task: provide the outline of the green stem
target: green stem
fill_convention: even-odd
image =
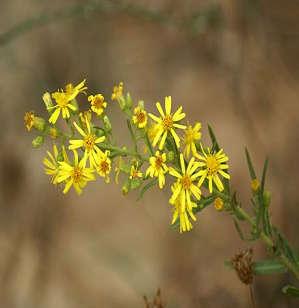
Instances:
[[[289,269],[289,271],[293,273],[298,280],[299,280],[299,272],[292,262],[290,262],[288,258],[282,253],[281,254],[279,257],[280,261]],[[246,212],[240,207],[236,207],[236,212],[238,213],[239,217],[241,217],[247,221],[248,222],[249,222],[252,227],[255,227],[255,222],[253,218]],[[261,232],[260,235],[260,237],[269,248],[271,249],[275,246],[274,243],[270,237],[268,236],[263,232]],[[238,218],[237,214],[236,217]]]
[[[128,118],[127,123],[127,124],[130,134],[131,137],[134,145],[134,149],[137,154],[138,152],[137,140],[132,128],[130,120]]]
[[[145,132],[144,139],[149,151],[151,155],[154,155],[154,152],[148,136],[147,132]]]
[[[98,146],[101,150],[105,150],[114,151],[117,155],[122,156],[130,156],[137,157],[139,159],[143,161],[147,161],[147,159],[142,156],[138,153],[134,151],[130,151],[126,149],[124,149],[114,146],[109,145],[105,145],[101,144],[102,145],[98,145]]]

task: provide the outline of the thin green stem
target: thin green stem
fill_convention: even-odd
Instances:
[[[130,134],[131,137],[133,142],[135,152],[138,153],[138,151],[137,140],[132,128],[132,126],[130,121],[128,118],[127,123],[127,124]]]
[[[145,132],[144,137],[145,142],[151,155],[154,155],[154,152],[148,136],[147,132]]]

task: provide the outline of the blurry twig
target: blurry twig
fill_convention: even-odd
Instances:
[[[8,44],[22,35],[36,28],[71,18],[80,17],[95,13],[125,13],[131,16],[155,22],[161,24],[167,25],[188,29],[193,33],[200,33],[210,25],[216,25],[220,18],[220,8],[217,6],[210,7],[205,10],[193,11],[192,15],[186,18],[176,18],[170,14],[165,13],[161,11],[147,8],[137,4],[130,4],[117,0],[90,0],[83,4],[79,4],[62,9],[56,10],[52,12],[42,13],[36,16],[31,17],[15,25],[5,32],[0,35],[0,48]]]
[[[156,294],[152,303],[148,301],[147,296],[144,295],[143,297],[145,304],[145,308],[162,308],[166,307],[162,302],[161,296],[161,292],[160,288],[159,288],[156,293]]]

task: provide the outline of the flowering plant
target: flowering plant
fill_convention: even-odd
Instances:
[[[230,187],[228,157],[220,147],[212,128],[207,126],[212,145],[207,146],[202,142],[201,123],[197,122],[192,125],[185,121],[186,115],[183,111],[183,107],[174,108],[171,96],[165,97],[164,109],[160,102],[156,103],[157,113],[148,113],[142,100],[135,105],[129,93],[124,94],[124,86],[122,82],[114,87],[109,103],[101,93],[87,95],[87,88],[85,80],[76,85],[68,84],[65,88],[52,93],[46,92],[42,97],[49,115],[48,120],[27,111],[24,118],[25,126],[29,132],[33,127],[39,134],[32,142],[34,148],[41,146],[47,136],[53,141],[53,150],[48,152],[44,159],[45,173],[49,175],[52,185],[63,186],[63,193],[68,193],[72,186],[79,195],[88,183],[102,177],[108,184],[113,173],[116,184],[122,181],[122,192],[126,194],[133,190],[139,190],[139,199],[148,190],[155,187],[166,189],[170,186],[169,202],[172,209],[171,223],[182,233],[191,230],[197,214],[213,202],[217,211],[224,211],[232,216],[239,235],[245,241],[261,240],[266,244],[271,260],[252,262],[252,252],[238,255],[227,264],[235,268],[241,280],[247,284],[251,284],[253,275],[274,273],[289,270],[299,281],[298,257],[280,231],[272,225],[269,214],[270,194],[265,188],[265,183],[268,160],[265,161],[261,179],[257,177],[250,155],[246,149],[246,156],[251,179],[252,202],[253,214],[248,214],[242,207],[235,192]],[[108,115],[109,105],[115,102],[119,105],[132,140],[132,148],[114,143],[114,132]],[[247,222],[251,228],[250,236],[244,236],[239,222]],[[299,290],[292,286],[286,286],[283,291],[288,294],[299,296]]]

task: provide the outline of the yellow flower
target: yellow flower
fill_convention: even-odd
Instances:
[[[66,119],[70,118],[70,113],[69,109],[74,111],[77,109],[75,105],[71,103],[76,97],[79,93],[83,92],[88,88],[86,87],[85,86],[85,80],[84,80],[76,86],[75,87],[71,84],[66,85],[65,89],[65,93],[63,90],[52,93],[52,97],[55,101],[56,103],[57,104],[52,107],[48,108],[50,110],[55,109],[50,118],[49,117],[49,122],[53,124],[55,124],[61,112],[64,119]]]
[[[24,116],[24,123],[28,131],[30,131],[34,124],[35,115],[34,115],[33,111],[29,111],[31,112],[26,112]]]
[[[160,125],[156,123],[152,124],[151,124],[147,131],[147,134],[149,139],[152,144],[153,142],[153,141],[159,129],[159,127]]]
[[[183,132],[185,133],[184,138],[184,143],[185,147],[184,150],[184,154],[186,158],[189,158],[190,154],[190,150],[194,156],[195,154],[196,156],[197,151],[195,143],[198,139],[199,141],[201,137],[201,133],[200,131],[201,127],[201,123],[197,122],[193,128],[191,125],[187,127],[187,129]]]
[[[138,169],[138,164],[137,166],[133,165],[132,164],[130,171],[130,176],[129,178],[131,179],[142,178],[143,176],[142,172]]]
[[[45,173],[51,176],[51,183],[56,184],[57,184],[57,177],[59,169],[58,154],[59,154],[58,151],[57,147],[54,143],[53,148],[53,156],[48,150],[47,152],[49,159],[46,156],[43,160],[43,164],[45,165]],[[63,158],[65,162],[68,162],[68,157],[66,152],[64,146],[62,148],[62,152]]]
[[[100,151],[101,154],[102,152],[100,149],[97,145],[97,144],[101,143],[105,140],[105,136],[98,137],[92,132],[90,124],[86,116],[85,121],[87,131],[85,131],[75,122],[73,122],[73,123],[77,130],[83,138],[84,139],[76,140],[69,140],[70,144],[69,149],[72,150],[77,149],[82,147],[85,148],[85,152],[90,163],[90,166],[95,166],[96,164],[95,160],[97,159],[97,155]]]
[[[58,173],[56,177],[56,182],[59,183],[66,182],[65,187],[63,191],[64,194],[68,192],[72,185],[76,189],[77,194],[81,194],[83,189],[86,185],[88,181],[96,180],[94,174],[93,176],[94,169],[90,168],[86,168],[86,163],[87,157],[85,154],[79,162],[78,154],[76,150],[74,150],[74,161],[72,165],[68,162],[59,162],[59,169]]]
[[[180,140],[176,132],[175,133],[175,128],[186,129],[186,126],[180,124],[174,123],[181,120],[185,117],[185,113],[182,113],[182,106],[173,114],[171,112],[171,96],[165,97],[165,114],[162,109],[161,104],[157,101],[156,106],[161,116],[160,118],[150,113],[149,115],[153,120],[159,124],[158,128],[153,141],[153,146],[157,146],[156,145],[160,139],[159,148],[161,151],[164,146],[167,137],[169,133],[173,136],[175,142],[177,147],[181,146],[180,145]]]
[[[196,171],[199,166],[199,162],[195,162],[195,158],[193,156],[188,164],[186,169],[184,158],[182,153],[180,155],[181,174],[173,168],[169,168],[169,173],[173,176],[177,178],[177,184],[173,190],[173,193],[169,201],[172,205],[179,199],[180,206],[181,208],[181,212],[184,212],[187,207],[187,211],[191,211],[194,206],[191,199],[193,195],[196,200],[200,200],[201,194],[199,187],[194,184],[194,183],[200,175]]]
[[[101,152],[98,152],[96,160],[96,170],[97,172],[100,176],[105,178],[105,182],[108,183],[110,182],[109,174],[111,170],[111,161],[109,157],[110,152],[109,151],[105,151],[105,153]]]
[[[174,224],[179,217],[180,227],[180,233],[187,231],[190,231],[193,227],[190,221],[190,217],[193,221],[196,221],[196,217],[193,213],[193,208],[197,207],[197,203],[191,202],[189,206],[185,207],[183,207],[180,199],[179,196],[173,203],[174,209],[173,216],[171,224]],[[179,182],[176,182],[172,185],[171,189],[173,193],[178,189],[179,189]]]
[[[225,178],[230,180],[230,177],[228,173],[223,170],[230,168],[226,162],[228,161],[228,157],[223,153],[223,148],[216,153],[211,153],[210,149],[208,149],[207,154],[202,147],[203,157],[201,154],[197,153],[196,157],[200,160],[200,165],[203,169],[198,172],[201,178],[198,183],[200,187],[206,178],[208,181],[209,192],[212,193],[213,189],[213,181],[219,191],[223,191],[224,187],[219,177],[219,174]]]
[[[99,116],[103,113],[104,110],[107,106],[107,102],[105,102],[104,96],[101,94],[97,94],[95,95],[90,95],[88,98],[88,100],[91,104],[91,110],[94,112]]]
[[[165,174],[168,170],[168,168],[165,163],[166,161],[166,155],[165,153],[161,154],[160,153],[159,151],[156,151],[155,156],[150,157],[149,160],[150,165],[146,171],[146,176],[154,177],[154,176],[158,178],[159,186],[160,189],[162,189],[165,184]]]
[[[123,94],[123,82],[120,82],[118,86],[114,86],[113,88],[113,92],[111,98],[113,100],[119,100],[121,96],[122,98]]]
[[[254,192],[257,192],[260,186],[260,183],[258,179],[253,179],[251,182],[251,187]]]
[[[134,115],[132,116],[132,120],[135,125],[137,125],[138,128],[144,128],[147,124],[147,112],[139,106],[137,106],[134,110]]]
[[[224,207],[224,203],[222,199],[219,197],[217,197],[214,201],[214,206],[217,211],[222,211]]]

